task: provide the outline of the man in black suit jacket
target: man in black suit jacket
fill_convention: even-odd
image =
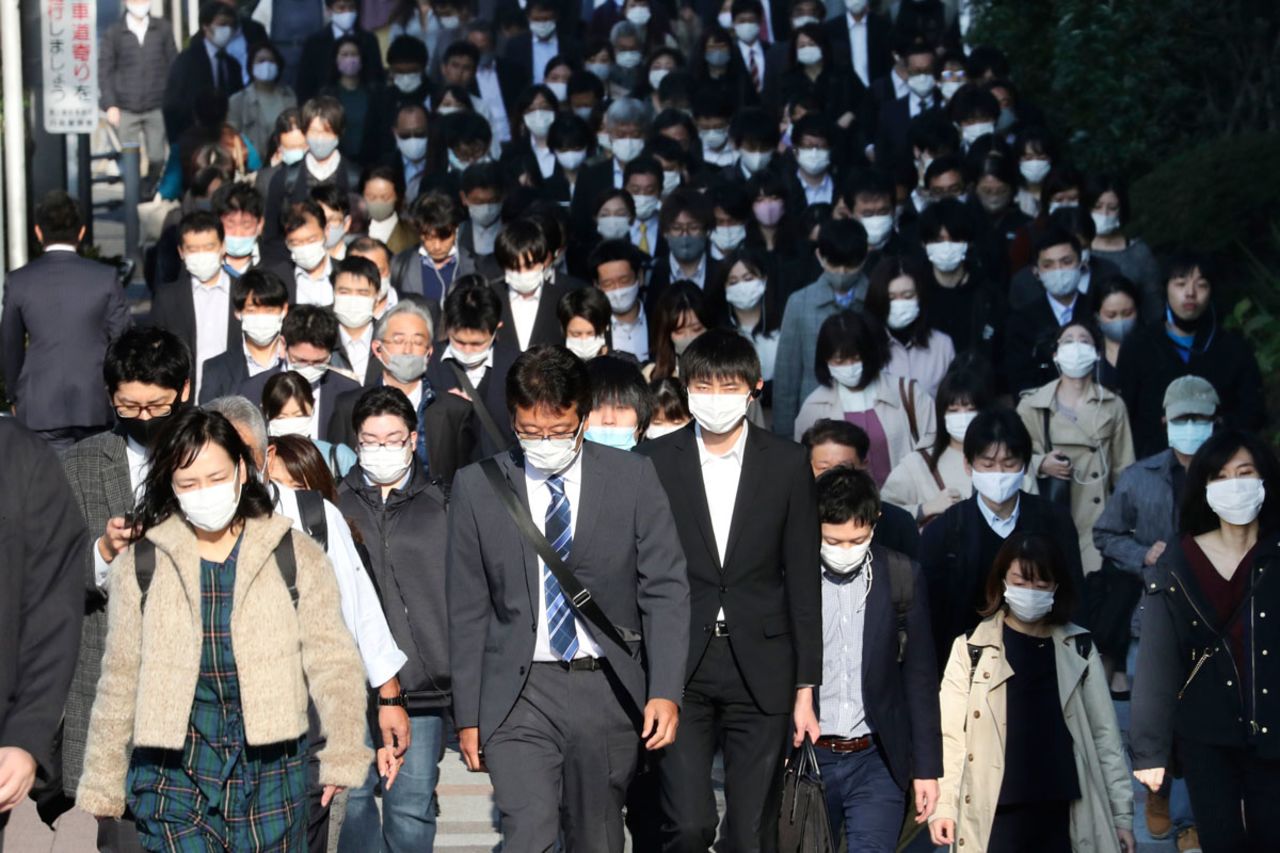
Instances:
[[[374,82],[383,83],[384,71],[379,44],[376,36],[358,26],[358,5],[355,0],[324,0],[332,16],[331,21],[304,41],[295,88],[300,105],[316,95],[328,83],[333,72],[335,43],[341,37],[349,35],[358,39],[362,67]]]
[[[528,0],[524,8],[529,20],[529,31],[512,37],[507,44],[502,56],[533,84],[539,84],[543,82],[547,62],[556,55],[575,63],[581,58],[582,48],[576,37],[576,27],[560,25],[561,11],[558,0]]]
[[[374,334],[370,365],[380,369],[375,382],[367,387],[393,387],[402,391],[416,410],[418,443],[415,449],[419,459],[430,477],[450,484],[457,469],[471,462],[476,443],[470,403],[457,396],[435,388],[425,375],[432,352],[432,318],[421,305],[406,300],[389,309],[378,322]],[[352,414],[366,387],[338,396],[328,431],[341,443],[356,449],[358,442]]]
[[[78,257],[76,250],[85,230],[76,202],[64,192],[54,191],[35,210],[35,233],[45,250],[41,256],[8,274],[0,323],[5,386],[17,419],[60,451],[83,437],[105,429],[112,419],[109,401],[100,381],[107,345],[128,327],[130,320],[125,297],[113,267]]]
[[[1059,372],[1054,361],[1057,335],[1062,328],[1077,320],[1090,318],[1087,295],[1078,291],[1081,274],[1081,247],[1075,236],[1052,225],[1038,237],[1036,244],[1036,274],[1042,287],[1042,297],[1011,310],[1006,325],[1005,368],[1010,390],[1016,396],[1057,379]]]
[[[510,375],[510,416],[524,447],[461,470],[455,481],[449,513],[447,584],[453,707],[462,755],[470,770],[489,769],[506,849],[516,851],[550,850],[562,836],[568,850],[621,853],[624,848],[622,809],[641,746],[667,760],[676,733],[688,645],[689,588],[676,525],[652,462],[643,457],[582,439],[592,400],[587,366],[561,345],[523,353]],[[512,500],[546,539],[614,629],[612,636],[597,627],[570,598],[510,517],[503,500]],[[481,467],[496,464],[496,484]]]
[[[750,341],[730,330],[710,330],[695,340],[682,356],[680,373],[690,389],[689,405],[696,422],[670,435],[641,444],[636,451],[652,458],[669,497],[687,562],[692,601],[689,654],[681,736],[658,763],[663,811],[663,850],[707,851],[716,837],[718,821],[712,793],[711,763],[718,744],[725,754],[727,799],[723,843],[731,850],[761,850],[762,839],[776,838],[782,759],[787,741],[799,744],[805,734],[818,738],[814,693],[822,678],[821,580],[819,570],[819,531],[813,478],[802,447],[745,422],[746,409],[762,387],[759,362]]]
[[[985,586],[996,554],[1013,531],[1042,535],[1056,545],[1079,593],[1073,621],[1080,622],[1080,615],[1088,612],[1084,599],[1084,585],[1078,534],[1068,508],[1019,490],[1032,456],[1031,438],[1018,415],[1011,409],[999,408],[980,412],[967,430],[964,445],[966,468],[973,472],[974,495],[953,506],[924,528],[919,558],[927,582],[934,641],[939,669],[945,664],[954,639],[973,630],[980,621],[979,611],[986,606]]]
[[[892,39],[892,26],[886,16],[870,11],[867,0],[855,0],[849,3],[842,0],[832,1],[844,3],[845,12],[838,17],[826,21],[822,27],[832,51],[832,57],[835,63],[857,74],[864,86],[870,86],[872,82],[889,73],[893,66]],[[853,42],[855,38],[863,42],[864,63],[856,67],[853,58]],[[852,10],[860,6],[861,10],[856,13]]]
[[[199,30],[171,65],[163,101],[166,135],[171,144],[176,143],[191,124],[195,105],[206,95],[216,90],[229,97],[244,87],[243,69],[239,61],[225,49],[234,35],[239,22],[234,8],[217,0],[205,0],[199,10]]]
[[[310,382],[314,399],[316,434],[309,437],[334,443],[342,439],[332,431],[332,422],[337,400],[344,392],[362,389],[358,381],[330,368],[332,354],[338,347],[338,322],[331,309],[313,305],[295,306],[285,318],[282,331],[285,347],[285,359],[272,368],[245,381],[235,393],[261,405],[264,387],[272,376],[290,370],[297,372]]]
[[[570,216],[574,231],[579,235],[593,235],[596,229],[595,218],[597,204],[603,194],[610,190],[623,188],[625,165],[639,155],[643,147],[643,139],[648,136],[650,110],[646,104],[633,98],[618,98],[610,104],[604,116],[604,128],[614,142],[613,154],[603,161],[585,167],[580,171],[570,207]],[[627,140],[620,145],[619,140]]]
[[[550,240],[542,225],[531,219],[519,219],[507,225],[495,242],[495,258],[504,271],[504,280],[491,285],[502,304],[502,321],[497,332],[497,340],[522,351],[540,344],[564,344],[564,334],[557,315],[557,307],[561,298],[567,293],[584,287],[585,283],[554,269]]]
[[[253,374],[274,368],[284,356],[282,338],[283,320],[288,311],[288,291],[279,276],[269,270],[251,269],[231,284],[232,307],[240,322],[244,340],[239,345],[229,346],[225,352],[204,362],[198,400],[201,405],[219,397],[231,395]]]

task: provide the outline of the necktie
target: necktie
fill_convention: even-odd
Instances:
[[[575,617],[556,578],[544,563],[543,570],[543,579],[548,636],[551,651],[560,659],[566,661],[572,660],[578,649]],[[544,530],[546,537],[562,560],[567,562],[572,545],[571,508],[564,490],[563,477],[551,476],[546,480],[551,499],[546,515]]]
[[[647,234],[647,226],[643,221],[639,225],[639,238],[638,248],[647,254],[650,253],[650,246]]]
[[[217,63],[217,87],[225,93],[232,89],[232,71],[230,65],[230,57],[225,49],[221,49],[216,53]]]
[[[761,90],[761,82],[759,69],[756,58],[755,46],[752,46],[749,51],[749,69],[754,89],[758,94]]]

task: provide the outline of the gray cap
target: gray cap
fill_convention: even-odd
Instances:
[[[1191,414],[1211,417],[1215,415],[1220,403],[1218,394],[1210,383],[1201,377],[1188,375],[1176,379],[1168,385],[1163,402],[1166,419],[1171,420]]]

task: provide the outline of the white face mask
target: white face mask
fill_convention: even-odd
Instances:
[[[150,2],[144,2],[140,3],[134,2],[126,3],[126,8],[129,14],[135,18],[139,19],[143,19],[149,16],[151,6]]]
[[[1098,353],[1095,347],[1087,343],[1075,341],[1059,344],[1053,360],[1063,375],[1069,378],[1081,378],[1089,374],[1098,360]]]
[[[192,526],[208,532],[218,532],[223,530],[230,524],[236,513],[240,498],[241,485],[239,481],[239,468],[237,467],[235,480],[181,493],[175,493],[183,514]]]
[[[535,136],[541,138],[545,137],[555,118],[554,111],[541,109],[524,114],[523,121],[527,129]]]
[[[639,282],[629,286],[608,291],[605,295],[609,301],[613,314],[622,314],[631,310],[636,304],[640,287]]]
[[[751,399],[749,395],[698,393],[689,393],[688,398],[689,410],[703,430],[715,434],[726,434],[732,432],[746,416],[746,411]]]
[[[714,151],[719,151],[725,146],[728,140],[728,132],[727,128],[712,128],[699,131],[699,137],[706,149]]]
[[[272,82],[277,79],[279,71],[279,66],[274,61],[265,61],[256,63],[252,67],[253,75],[254,79],[263,82]]]
[[[472,222],[477,226],[483,228],[487,228],[497,221],[501,213],[501,203],[492,203],[490,204],[482,204],[468,205],[469,216]]]
[[[421,87],[423,80],[423,74],[414,72],[416,73],[396,74],[392,76],[393,83],[398,90],[405,94],[409,94]]]
[[[823,57],[822,51],[820,47],[815,45],[809,45],[798,48],[796,52],[796,57],[799,64],[806,66],[811,66],[820,63]]]
[[[935,78],[929,74],[915,74],[907,78],[907,86],[910,91],[918,97],[923,98],[933,91],[936,84]]]
[[[645,26],[650,21],[652,13],[648,6],[635,5],[628,9],[625,16],[628,21],[637,26]]]
[[[944,241],[927,244],[926,253],[931,264],[940,271],[946,273],[955,271],[963,262],[967,253],[967,242]]]
[[[313,415],[284,418],[276,418],[268,423],[268,434],[273,437],[290,436],[310,437],[314,416],[314,412]]]
[[[660,203],[659,197],[655,195],[641,194],[637,194],[632,196],[635,204],[637,220],[648,220],[656,214]]]
[[[663,180],[662,195],[664,198],[680,186],[682,182],[682,178],[679,171],[664,170],[663,175]]]
[[[918,299],[894,299],[890,301],[887,322],[888,327],[893,330],[900,330],[912,324],[918,318],[920,311]]]
[[[1118,214],[1104,214],[1092,211],[1091,216],[1094,222],[1097,235],[1102,236],[1109,236],[1119,230],[1120,224],[1120,220]]]
[[[572,172],[580,168],[586,157],[586,150],[567,150],[555,152],[555,156],[562,169]]]
[[[402,448],[380,446],[368,448],[360,447],[358,453],[359,461],[361,468],[370,481],[378,485],[390,485],[398,482],[410,468],[413,449],[411,445],[407,444]]]
[[[856,388],[862,383],[863,366],[861,361],[850,364],[828,364],[828,369],[833,380],[840,385],[847,388]]]
[[[1010,586],[1006,580],[1004,597],[1010,611],[1016,618],[1025,623],[1033,623],[1039,621],[1052,610],[1054,602],[1054,591]]]
[[[546,282],[546,274],[544,269],[519,272],[513,271],[504,271],[504,278],[507,285],[516,293],[527,296],[537,291]]]
[[[983,136],[994,133],[995,129],[994,123],[990,122],[980,122],[962,126],[961,131],[962,139],[967,147],[971,145]]]
[[[977,411],[962,411],[960,412],[948,412],[944,414],[945,428],[949,437],[962,443],[969,426],[977,416]]]
[[[753,44],[757,41],[760,31],[760,24],[753,22],[742,22],[734,25],[733,30],[738,39],[747,44]]]
[[[283,314],[273,313],[244,314],[241,319],[242,331],[251,342],[259,346],[266,346],[279,336],[283,320]]]
[[[1021,174],[1026,181],[1030,184],[1037,185],[1042,182],[1047,175],[1051,168],[1051,161],[1042,159],[1034,159],[1020,161],[1019,168]]]
[[[869,247],[875,249],[882,248],[887,242],[894,228],[894,218],[892,214],[884,214],[858,218],[867,233]]]
[[[670,69],[664,68],[654,68],[649,71],[648,80],[651,88],[655,90],[659,88],[661,83],[667,76],[670,72]]]
[[[519,439],[527,463],[536,469],[547,474],[560,473],[572,465],[580,450],[579,440],[586,424],[583,420],[573,438],[561,439]]]
[[[1057,269],[1039,272],[1039,277],[1045,289],[1050,295],[1061,298],[1077,292],[1082,272],[1079,266],[1065,269]]]
[[[362,328],[372,320],[375,301],[375,297],[349,294],[339,294],[334,297],[333,310],[341,325],[349,329]]]
[[[529,28],[532,35],[541,40],[547,40],[556,32],[556,21],[552,20],[548,21],[529,21]]]
[[[616,54],[616,62],[619,67],[625,69],[632,69],[639,66],[643,58],[640,51],[621,51]]]
[[[443,357],[453,359],[465,368],[472,368],[478,366],[487,360],[492,347],[492,341],[483,348],[474,352],[462,352],[454,348],[452,344],[447,347]]]
[[[318,267],[324,260],[327,255],[327,250],[322,240],[298,246],[290,250],[291,258],[294,264],[299,268],[305,271],[311,271]]]
[[[189,273],[197,280],[203,282],[213,279],[218,273],[222,266],[222,254],[213,250],[209,252],[196,252],[188,253],[184,258],[184,264]]]
[[[234,27],[226,25],[217,25],[212,27],[209,37],[209,42],[218,48],[225,48],[232,38],[235,32]]]
[[[556,97],[558,101],[562,104],[567,100],[568,95],[567,86],[567,82],[547,81],[545,85],[549,88]]]
[[[566,338],[565,345],[573,354],[584,361],[589,361],[598,356],[605,345],[605,337],[597,335],[587,338],[576,338],[572,337]]]
[[[613,156],[622,164],[628,164],[641,154],[644,146],[643,140],[635,138],[624,137],[611,140]]]
[[[1008,472],[992,471],[976,471],[972,471],[972,483],[975,491],[993,503],[1003,503],[1019,492],[1025,475],[1025,471]]]
[[[645,438],[649,440],[657,439],[673,433],[683,428],[686,425],[680,424],[669,423],[667,424],[651,424],[645,434]]]
[[[1222,521],[1239,526],[1248,525],[1256,519],[1265,501],[1266,493],[1263,481],[1256,477],[1242,477],[1212,481],[1206,486],[1206,499],[1209,506]]]
[[[848,547],[834,545],[824,542],[820,544],[820,555],[823,565],[834,574],[843,575],[851,574],[863,566],[872,544],[872,539],[868,538],[866,542]]]
[[[320,381],[324,376],[328,368],[328,364],[318,365],[311,364],[299,365],[295,365],[289,364],[289,370],[299,373],[309,384],[314,385]]]
[[[963,87],[964,83],[957,81],[945,81],[939,84],[939,89],[944,98],[949,101],[959,89]]]
[[[722,253],[727,253],[735,249],[746,239],[746,225],[732,225],[730,226],[716,226],[710,236],[711,243]]]
[[[740,155],[741,162],[746,170],[754,175],[765,169],[772,160],[773,151],[742,151]]]
[[[798,166],[807,174],[815,176],[826,172],[830,165],[831,159],[831,153],[829,149],[819,148],[802,148],[796,150],[796,158]]]
[[[730,285],[725,290],[726,300],[734,307],[740,310],[748,310],[759,304],[766,290],[766,282],[762,279],[746,279]]]
[[[816,24],[820,23],[818,18],[808,15],[799,15],[792,18],[791,24],[793,32],[804,26],[811,24]]]
[[[597,219],[597,232],[605,239],[621,239],[629,236],[630,222],[626,216],[602,216]]]

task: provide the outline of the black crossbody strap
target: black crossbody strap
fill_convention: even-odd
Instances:
[[[575,610],[605,637],[630,656],[632,652],[618,630],[603,612],[593,598],[555,551],[542,532],[538,530],[504,477],[495,458],[487,458],[479,464],[495,492],[501,500],[519,530],[533,546],[559,584],[564,594]]]
[[[473,408],[483,427],[498,448],[505,450],[508,446],[508,441],[501,431],[464,370],[457,363],[450,359],[446,361],[460,385],[470,399]]]

